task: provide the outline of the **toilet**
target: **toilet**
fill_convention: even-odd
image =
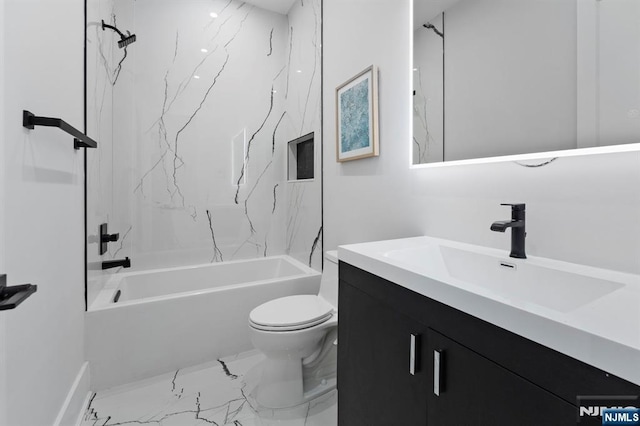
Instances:
[[[282,408],[293,407],[315,398],[335,388],[335,376],[327,379],[322,378],[321,364],[336,343],[337,333],[338,260],[336,251],[327,251],[325,255],[324,269],[318,295],[297,295],[274,299],[259,306],[252,310],[249,316],[249,327],[251,340],[255,348],[263,353],[266,357],[261,366],[261,375],[255,390],[255,398],[259,405],[268,408]]]

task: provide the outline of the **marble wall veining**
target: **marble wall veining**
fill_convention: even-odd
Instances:
[[[296,2],[286,16],[235,0],[189,1],[157,0],[90,0],[88,27],[89,132],[100,136],[101,148],[90,155],[88,175],[89,235],[104,221],[109,221],[110,232],[120,232],[120,242],[111,245],[105,258],[131,257],[133,268],[145,269],[287,254],[317,269],[321,269],[322,218],[321,213],[320,0]],[[287,142],[311,132],[315,135],[315,180],[287,182]],[[115,33],[101,31],[100,18],[136,35],[138,40],[124,49],[117,49]],[[89,300],[98,291],[107,275],[96,271],[90,279]],[[100,261],[95,244],[89,244],[89,270],[98,271]]]
[[[139,40],[135,83],[137,160],[132,191],[137,208],[134,220],[134,250],[139,253],[170,252],[186,249],[198,253],[196,262],[227,260],[260,256],[282,252],[277,230],[277,217],[284,213],[280,205],[273,209],[273,187],[280,177],[277,172],[284,167],[273,146],[279,117],[284,108],[287,17],[238,2],[166,2],[159,8],[153,0],[136,2],[136,12],[146,18],[137,22]],[[241,143],[244,161],[232,161],[233,143]],[[212,18],[209,13],[218,13],[218,18]],[[245,137],[235,138],[241,132]]]
[[[314,179],[287,183],[285,251],[297,259],[320,271],[322,265],[322,200],[320,196],[322,189],[321,175],[322,171],[321,96],[321,0],[300,0],[294,4],[289,12],[289,45],[287,63],[288,70],[286,100],[286,112],[283,122],[283,142],[314,132]]]

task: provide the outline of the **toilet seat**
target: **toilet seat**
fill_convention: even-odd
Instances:
[[[309,328],[327,321],[333,316],[334,308],[326,301],[322,298],[315,295],[295,295],[272,300],[261,305],[252,310],[249,316],[250,325],[256,329],[268,331],[291,331]]]

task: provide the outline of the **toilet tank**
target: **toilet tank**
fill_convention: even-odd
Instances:
[[[325,252],[324,261],[324,266],[321,281],[319,293],[322,297],[335,307],[337,308],[338,304],[338,284],[339,280],[338,271],[338,259],[336,250],[334,250]]]

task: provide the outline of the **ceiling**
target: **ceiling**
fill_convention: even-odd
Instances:
[[[297,0],[242,0],[246,3],[254,5],[258,7],[285,15],[286,15],[291,7]]]

